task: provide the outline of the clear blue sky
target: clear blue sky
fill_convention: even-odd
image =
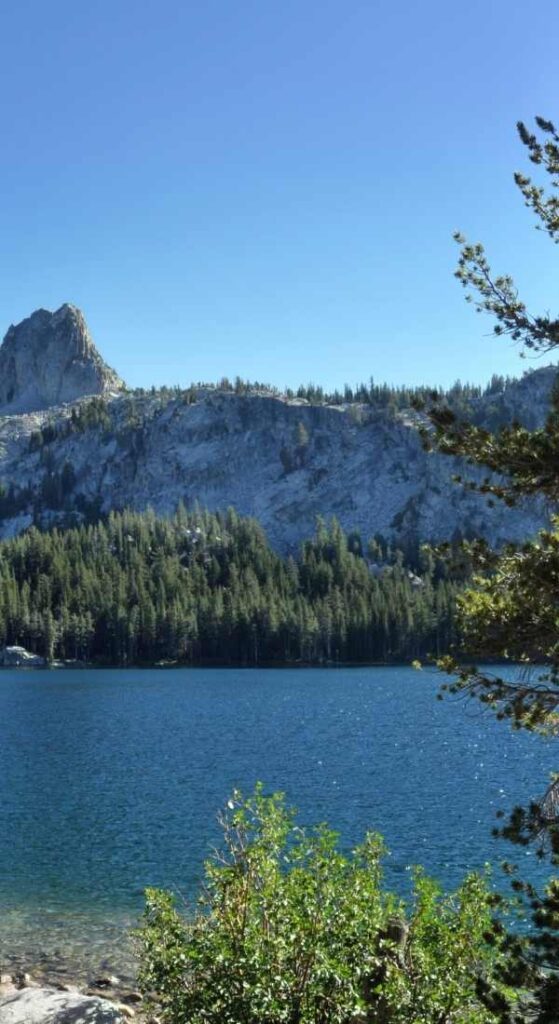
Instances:
[[[180,383],[238,375],[283,385],[311,381],[331,387],[371,376],[396,383],[484,381],[494,372],[517,373],[525,369],[515,348],[490,338],[490,324],[468,308],[452,275],[456,254],[451,235],[455,228],[485,242],[494,267],[514,274],[522,293],[536,309],[557,312],[557,249],[535,230],[511,179],[513,169],[527,166],[514,123],[537,114],[559,120],[559,9],[555,0],[540,0],[532,14],[516,0],[422,0],[198,0],[88,0],[20,0],[3,8],[0,68],[1,139],[0,324],[2,332],[39,306],[54,308],[68,300],[82,307],[102,354],[133,385]]]

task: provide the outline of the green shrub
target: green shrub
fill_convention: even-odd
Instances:
[[[179,914],[171,894],[149,889],[143,924],[139,932],[140,986],[158,1005],[160,1018],[169,1024],[419,1024],[488,1024],[499,1019],[481,1000],[481,993],[504,1007],[507,994],[495,979],[504,962],[503,942],[492,920],[492,899],[482,878],[471,874],[453,897],[443,897],[434,883],[417,872],[413,899],[408,907],[381,888],[382,841],[373,833],[348,857],[338,850],[337,835],[325,826],[299,829],[281,794],[265,796],[260,785],[247,801],[236,791],[221,819],[224,835],[223,849],[207,864],[205,885],[195,914]]]

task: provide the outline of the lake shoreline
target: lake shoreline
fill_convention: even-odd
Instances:
[[[199,662],[183,662],[162,660],[155,662],[139,662],[123,664],[115,663],[97,662],[55,661],[41,665],[0,665],[0,672],[5,669],[11,671],[23,669],[27,671],[50,670],[96,670],[119,671],[128,670],[181,669],[222,669],[241,670],[276,669],[280,670],[293,669],[322,669],[404,668],[411,667],[411,663],[406,661],[379,661],[371,662],[351,661],[347,662],[335,661],[324,662],[312,661],[307,662],[295,661],[282,662],[278,661],[266,662],[265,661],[254,664],[210,660]],[[422,667],[435,667],[435,662],[425,662]]]
[[[170,890],[191,907],[200,891],[204,862],[221,841],[216,816],[235,788],[249,794],[259,778],[269,792],[282,791],[304,825],[325,821],[339,834],[343,850],[355,848],[369,830],[383,835],[389,852],[382,863],[388,889],[407,899],[416,862],[447,891],[455,890],[467,872],[501,860],[504,852],[490,833],[496,811],[508,811],[512,801],[527,801],[542,788],[554,763],[552,747],[536,736],[509,734],[492,715],[465,701],[437,699],[443,677],[435,672],[382,666],[341,669],[190,669],[71,670],[70,666],[46,676],[38,671],[0,672],[0,797],[4,826],[0,831],[0,969],[89,984],[99,970],[130,981],[134,972],[133,930],[141,917],[146,887]],[[539,863],[527,864],[529,878],[539,882]]]
[[[140,1024],[144,1024],[152,1019],[151,1011],[144,1002],[143,996],[135,986],[126,984],[117,977],[108,973],[93,978],[88,982],[80,977],[69,976],[61,971],[46,972],[39,967],[31,965],[17,970],[7,970],[0,965],[0,1002],[33,993],[43,1001],[65,995],[69,997],[84,997],[84,1005],[91,1006],[94,998],[102,1000],[119,1012],[123,1021],[133,1020]],[[47,1009],[48,1021],[51,1016]]]
[[[179,662],[163,660],[156,662],[141,662],[124,664],[100,662],[55,661],[41,665],[8,665],[0,664],[0,671],[66,671],[70,670],[83,671],[132,671],[175,670],[224,670],[239,671],[276,670],[280,671],[309,669],[318,670],[357,670],[371,668],[388,669],[392,668],[439,671],[435,660],[426,659],[417,663],[401,660],[396,660],[365,662],[358,661],[300,662],[259,662],[255,664],[247,664],[228,661]],[[483,662],[484,666],[514,668],[520,663],[500,659],[490,660],[484,658]],[[464,659],[463,664],[475,664]],[[448,674],[441,671],[441,675]]]
[[[67,993],[73,996],[92,997],[105,1000],[117,1007],[124,1018],[135,1019],[140,1024],[150,1017],[138,987],[137,969],[138,961],[131,940],[135,926],[122,926],[120,943],[107,943],[104,949],[96,944],[93,926],[84,933],[82,946],[72,948],[60,946],[50,949],[48,939],[41,950],[17,945],[11,946],[9,940],[0,945],[0,999],[27,990],[40,990],[45,993]]]

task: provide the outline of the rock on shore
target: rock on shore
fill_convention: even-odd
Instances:
[[[16,989],[0,998],[0,1024],[123,1024],[124,1018],[119,1009],[112,1003],[103,998],[86,996],[76,992],[63,992],[48,988],[25,988],[20,990]]]
[[[20,646],[7,646],[0,650],[0,667],[19,667],[23,666],[30,667],[43,667],[47,664],[44,658],[31,652]]]

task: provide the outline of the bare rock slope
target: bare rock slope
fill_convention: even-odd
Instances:
[[[41,308],[19,324],[10,327],[0,348],[0,413],[18,413],[41,409],[73,401],[87,395],[96,395],[122,390],[123,384],[114,371],[105,364],[95,347],[82,314],[75,306],[65,304],[53,313]]]
[[[92,351],[81,313],[69,306],[53,314],[37,313],[10,333],[0,352],[0,360],[19,359],[16,342],[34,352],[33,337],[79,337],[66,346],[67,362],[58,358],[52,377],[48,362],[37,357],[36,370],[22,383],[13,395],[0,374],[0,533],[0,537],[13,536],[34,523],[42,527],[79,522],[116,509],[151,509],[163,515],[172,513],[180,501],[216,510],[231,507],[260,521],[276,549],[293,552],[314,530],[317,516],[336,516],[346,530],[358,530],[366,539],[378,532],[400,543],[445,539],[457,534],[484,536],[492,545],[531,535],[545,520],[545,511],[534,502],[512,510],[500,505],[490,509],[483,497],[457,486],[451,477],[465,468],[455,460],[424,452],[417,433],[418,415],[411,408],[389,409],[381,405],[321,405],[253,389],[245,393],[212,387],[148,393],[119,392],[120,381]],[[532,428],[543,421],[557,370],[549,366],[498,386],[474,402],[470,410],[477,422],[492,425],[516,419]],[[78,396],[104,393],[106,400],[91,402]],[[75,404],[60,406],[74,396]]]

